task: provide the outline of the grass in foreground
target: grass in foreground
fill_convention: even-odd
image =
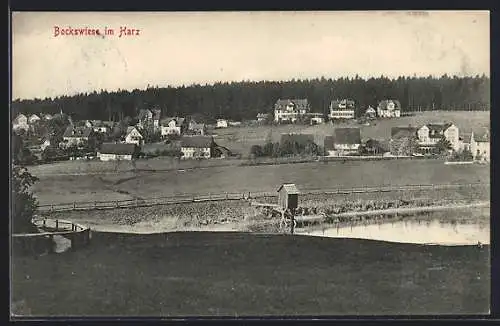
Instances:
[[[79,251],[41,257],[13,257],[13,302],[23,302],[32,315],[86,315],[168,316],[191,315],[219,315],[234,316],[257,315],[400,314],[447,314],[488,313],[490,293],[489,246],[481,248],[474,246],[448,247],[399,244],[362,240],[316,238],[297,236],[275,236],[238,233],[176,233],[152,235],[94,234],[90,246]]]

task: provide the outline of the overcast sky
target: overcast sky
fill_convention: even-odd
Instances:
[[[47,97],[104,89],[108,90],[144,88],[149,84],[160,86],[247,80],[288,80],[294,78],[336,77],[358,75],[365,77],[410,75],[462,75],[489,74],[489,15],[488,11],[419,13],[397,12],[326,12],[180,13],[70,13],[14,13],[12,17],[12,99],[22,98]],[[115,36],[54,36],[54,26],[65,28],[92,28],[104,31],[105,27],[115,29]],[[140,30],[139,35],[118,37],[121,25]]]

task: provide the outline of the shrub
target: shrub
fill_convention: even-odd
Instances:
[[[25,232],[32,232],[36,229],[31,221],[38,205],[38,202],[29,189],[38,179],[30,174],[25,167],[19,166],[14,166],[12,173],[12,224],[14,233]]]

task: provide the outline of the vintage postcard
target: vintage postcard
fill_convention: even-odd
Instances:
[[[490,17],[488,11],[287,11],[255,12],[12,12],[11,146],[12,178],[11,234],[11,317],[212,317],[384,315],[486,315],[490,313]]]

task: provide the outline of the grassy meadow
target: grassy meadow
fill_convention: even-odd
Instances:
[[[199,315],[203,316],[322,315],[351,314],[355,315],[380,314],[487,314],[489,309],[490,292],[489,247],[465,246],[452,247],[399,244],[366,240],[318,238],[305,236],[263,235],[240,233],[225,233],[185,232],[150,235],[95,233],[89,246],[78,251],[40,257],[13,256],[12,293],[14,307],[23,306],[15,313],[36,316],[174,316]]]
[[[337,162],[323,162],[277,165],[212,167],[181,171],[124,173],[112,175],[87,175],[39,176],[39,180],[32,189],[41,204],[62,203],[70,203],[75,201],[116,200],[192,194],[204,195],[210,193],[274,192],[283,183],[296,183],[299,189],[329,189],[396,185],[427,184],[474,183],[480,182],[489,183],[490,175],[489,165],[446,165],[440,160],[398,161],[391,160],[369,162],[357,161]]]

